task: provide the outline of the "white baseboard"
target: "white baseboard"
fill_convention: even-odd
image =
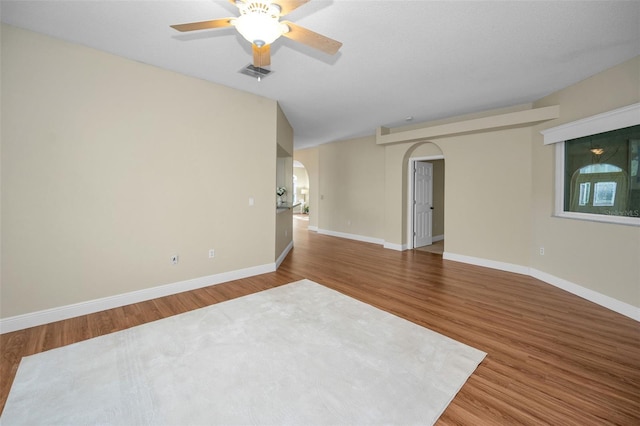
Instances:
[[[285,258],[293,247],[292,241],[278,259],[276,263],[257,266],[183,281],[122,294],[11,317],[0,319],[0,334],[6,333],[101,311],[166,296],[230,281],[275,271]],[[640,322],[640,308],[634,306],[541,271],[519,265],[445,252],[442,259],[451,260],[511,272],[528,275],[618,313]],[[406,250],[401,245],[388,243],[384,243],[384,247],[396,250]],[[376,241],[366,241],[380,243]]]
[[[281,254],[276,261],[275,265],[275,269],[279,268],[281,264],[287,256],[293,247],[293,242],[292,240]]]
[[[520,265],[480,258],[446,252],[443,252],[443,259],[450,260],[486,267],[520,274],[529,275],[529,268]]]
[[[323,229],[319,229],[316,231],[320,234],[332,236],[349,239],[355,240],[363,242],[372,243],[383,245],[385,241],[382,239],[370,237],[354,234],[345,233]]]
[[[318,228],[317,226],[313,226],[309,225],[308,228],[309,232],[310,231],[318,232]]]
[[[404,245],[386,242],[384,242],[383,246],[385,249],[389,249],[399,251],[403,251],[408,249],[408,247],[405,243]]]
[[[445,252],[442,259],[450,260],[521,274],[530,276],[587,300],[625,316],[640,322],[640,308],[634,306],[597,292],[563,279],[541,271],[519,265],[462,255]]]
[[[343,238],[355,240],[363,242],[372,243],[382,245],[386,249],[390,249],[399,251],[403,251],[409,249],[405,243],[404,245],[398,244],[385,242],[384,239],[370,237],[354,234],[345,233],[323,229],[316,229],[319,234],[321,234]]]
[[[441,235],[433,236],[432,238],[432,242],[435,242],[444,240],[444,236],[443,234]]]
[[[556,277],[552,275],[532,268],[530,275],[535,278],[578,296],[623,315],[640,322],[640,308],[634,306],[589,289],[561,278]]]
[[[226,282],[271,272],[276,271],[276,263],[271,263],[223,273],[191,279],[179,282],[162,285],[150,288],[88,301],[40,311],[6,318],[0,319],[0,334],[6,333],[45,324],[105,310],[166,296]]]

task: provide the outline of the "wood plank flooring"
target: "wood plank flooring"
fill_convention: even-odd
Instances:
[[[438,425],[510,425],[519,424],[542,425],[640,425],[640,323],[529,277],[444,260],[439,255],[417,251],[396,252],[376,245],[321,235],[306,230],[307,222],[295,220],[294,248],[277,272],[262,275],[2,335],[0,339],[0,409],[4,406],[21,357],[33,354],[306,278],[317,282],[484,351],[488,355],[438,421]]]

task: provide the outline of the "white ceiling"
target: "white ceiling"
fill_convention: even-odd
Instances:
[[[378,126],[404,126],[406,117],[413,116],[413,123],[530,102],[640,54],[640,1],[424,1],[314,0],[292,12],[286,19],[344,43],[337,56],[329,56],[283,37],[272,45],[272,74],[260,82],[237,72],[251,62],[251,46],[231,28],[179,33],[168,26],[173,24],[236,16],[237,8],[226,0],[186,1],[104,1],[96,0],[74,1],[2,1],[0,12],[3,22],[135,60],[278,100],[294,129],[296,149],[349,138],[373,134]]]

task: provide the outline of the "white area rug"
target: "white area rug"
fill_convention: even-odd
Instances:
[[[301,281],[31,356],[22,359],[1,420],[3,425],[74,424],[160,425],[251,424],[283,425],[392,424],[433,424],[486,355],[482,352],[308,280]]]

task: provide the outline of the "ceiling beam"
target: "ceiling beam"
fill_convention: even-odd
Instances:
[[[473,119],[403,131],[398,131],[394,132],[392,128],[378,127],[376,134],[376,143],[382,145],[402,143],[440,138],[449,136],[495,130],[509,128],[528,126],[559,117],[559,105],[545,107],[495,115],[481,118]]]

